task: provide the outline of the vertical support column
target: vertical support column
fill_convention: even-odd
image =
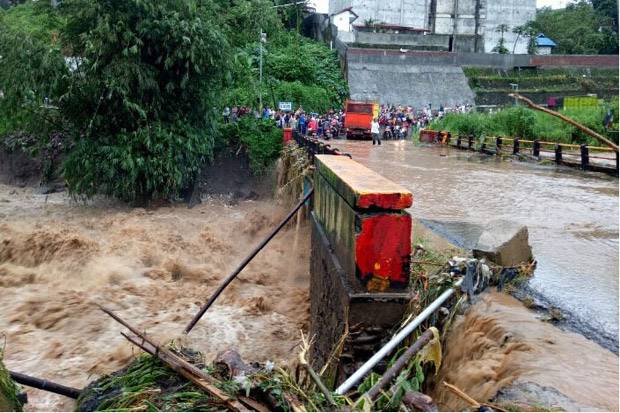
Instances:
[[[496,155],[500,155],[501,153],[502,143],[502,139],[501,137],[497,137],[496,140]]]
[[[589,167],[589,152],[588,148],[586,144],[581,144],[580,148],[581,158],[581,169],[586,171]]]
[[[532,154],[534,157],[539,158],[540,156],[540,141],[537,139],[535,139],[533,143]]]
[[[513,155],[518,155],[520,150],[520,144],[519,139],[520,138],[516,137],[513,142]]]
[[[461,134],[457,135],[457,148],[460,149],[461,149],[462,144],[461,135],[459,135]]]
[[[555,160],[556,164],[561,164],[562,162],[562,147],[560,144],[556,144],[555,147]]]
[[[411,296],[409,289],[412,219],[406,209],[412,205],[412,193],[345,156],[317,155],[315,159],[314,186],[314,201],[312,213],[311,281],[311,320],[310,333],[315,339],[311,352],[312,364],[318,368],[322,368],[347,330],[373,338],[362,345],[348,341],[344,343],[345,351],[359,360],[365,357],[365,352],[372,352],[379,347],[384,334],[392,328],[403,316]],[[327,375],[334,379],[327,382],[339,381],[340,374],[347,376],[348,362],[344,361]]]
[[[468,149],[470,149],[470,151],[473,147],[473,136],[469,135],[468,138]]]

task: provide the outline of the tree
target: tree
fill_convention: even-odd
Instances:
[[[565,9],[555,9],[545,8],[538,10],[536,18],[531,25],[538,32],[542,32],[556,42],[558,46],[554,49],[554,53],[563,54],[618,54],[618,35],[614,20],[614,14],[617,22],[617,13],[605,8],[603,1],[593,2],[598,4],[599,10],[595,9],[592,4],[585,0],[569,4]]]
[[[212,155],[214,125],[210,118],[210,109],[217,100],[227,68],[227,42],[212,12],[214,5],[204,0],[66,0],[62,6],[69,20],[64,36],[68,47],[82,59],[70,88],[59,102],[60,110],[71,122],[74,145],[64,165],[64,175],[72,194],[87,196],[100,192],[143,204],[154,197],[170,197],[192,184],[202,166]]]
[[[521,37],[525,37],[528,41],[527,53],[533,54],[533,40],[536,35],[536,30],[532,27],[531,22],[526,23],[526,24],[513,28],[513,33],[517,35],[513,47],[512,54],[515,54],[516,48],[518,42]]]
[[[508,54],[509,52],[507,48],[505,46],[505,41],[504,34],[509,30],[509,26],[506,24],[501,24],[496,27],[495,31],[499,33],[500,33],[500,38],[497,44],[493,49],[492,51],[501,54]]]
[[[618,33],[618,0],[591,0],[594,10],[604,19],[609,19],[612,27],[615,32]]]

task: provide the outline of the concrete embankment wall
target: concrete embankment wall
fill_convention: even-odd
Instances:
[[[377,101],[383,104],[407,104],[419,108],[429,104],[438,109],[440,105],[449,106],[474,103],[475,94],[468,85],[467,78],[459,66],[444,66],[397,64],[376,64],[354,63],[348,65],[348,79],[352,99],[366,101]]]
[[[518,67],[560,68],[618,68],[618,56],[554,55],[547,56],[511,55],[433,51],[421,51],[360,48],[349,47],[342,42],[336,41],[335,46],[341,57],[353,100],[378,101],[382,103],[407,104],[420,108],[431,103],[436,108],[443,104],[449,106],[465,103],[474,103],[475,94],[468,84],[467,78],[462,71],[462,67],[479,67],[508,70]]]

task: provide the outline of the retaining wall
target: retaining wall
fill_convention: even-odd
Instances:
[[[352,99],[366,101],[377,101],[382,103],[406,104],[421,108],[431,103],[435,108],[440,105],[451,106],[475,102],[475,95],[469,86],[467,78],[462,71],[462,67],[481,67],[508,70],[518,67],[567,68],[575,67],[610,68],[618,68],[618,56],[566,56],[554,55],[546,56],[512,55],[434,51],[402,51],[397,50],[349,47],[342,43],[337,43],[336,47],[341,57]],[[487,100],[481,99],[480,104],[493,104],[496,98],[489,96]]]

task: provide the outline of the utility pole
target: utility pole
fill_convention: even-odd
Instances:
[[[262,32],[260,34],[259,51],[260,56],[259,61],[259,109],[262,117],[262,111],[263,107],[262,100],[262,90],[263,68],[263,43],[266,43],[266,33]]]

